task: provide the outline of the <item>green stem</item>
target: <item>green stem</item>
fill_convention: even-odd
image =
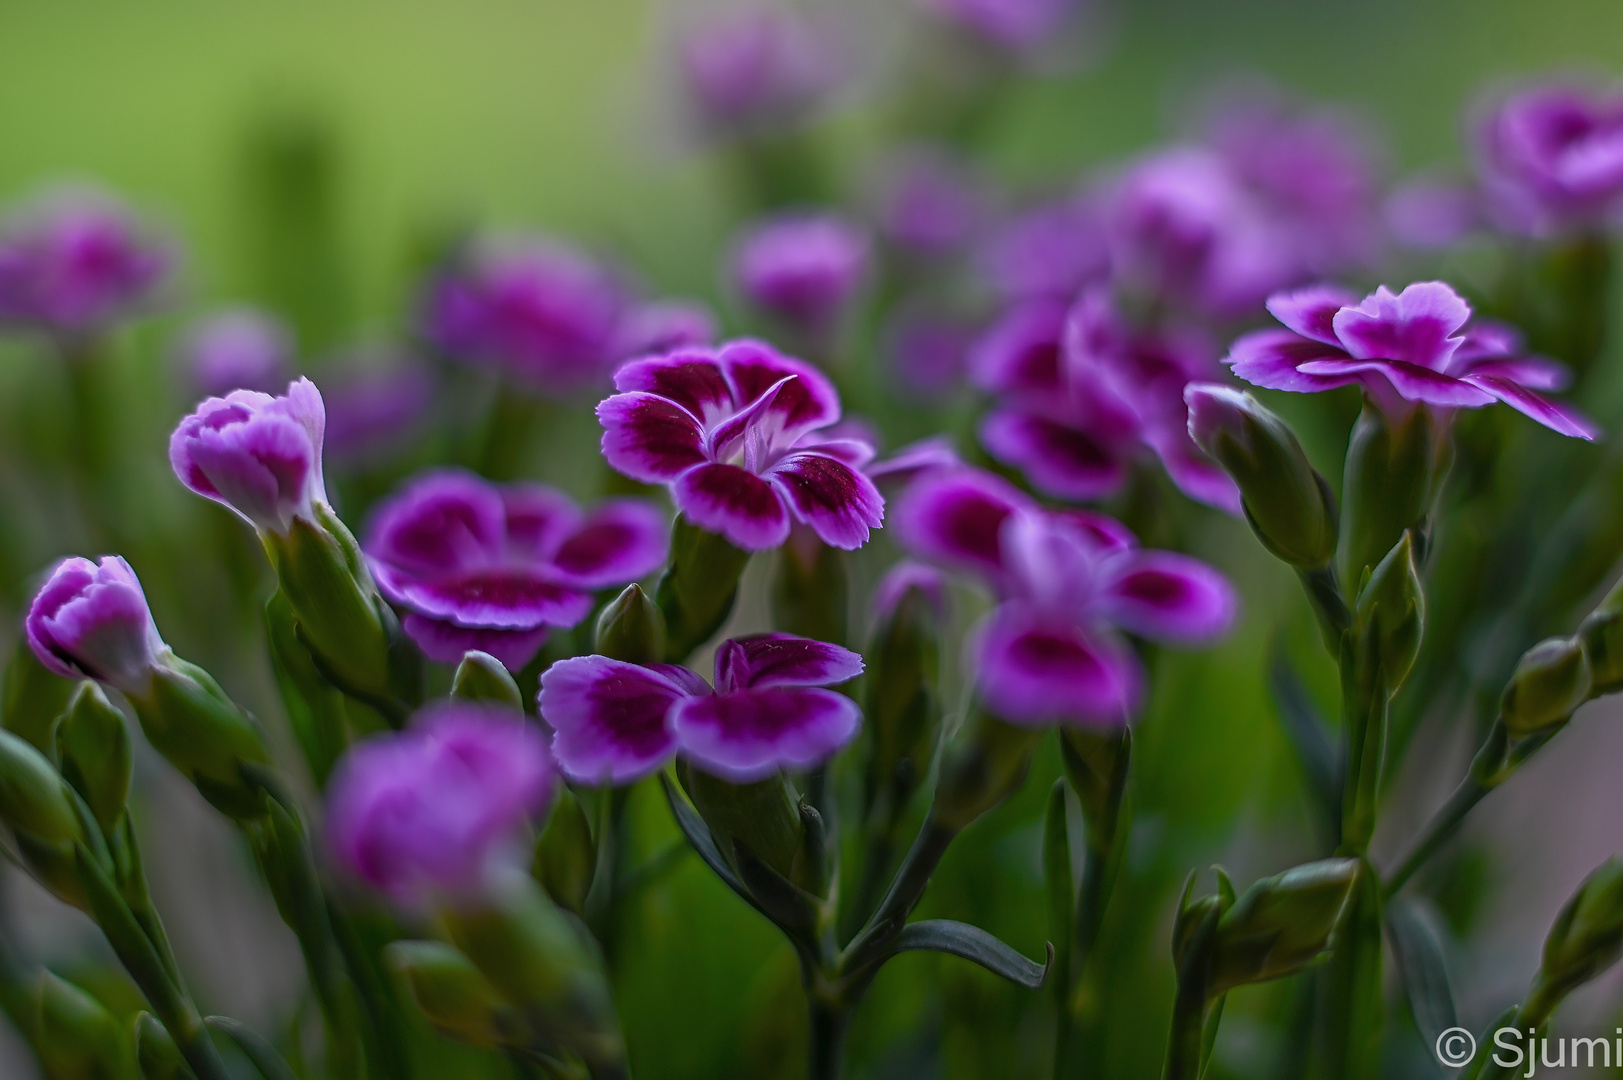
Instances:
[[[826,1001],[814,995],[809,998],[809,1061],[808,1080],[837,1080],[843,1073],[844,1046],[849,1020],[848,1005]]]
[[[1162,1080],[1199,1080],[1204,1046],[1206,1012],[1206,997],[1203,983],[1199,980],[1181,980],[1174,1004],[1173,1016]]]
[[[1298,574],[1320,626],[1329,650],[1334,654],[1339,651],[1341,637],[1351,624],[1351,614],[1336,579],[1333,567],[1328,565],[1310,570],[1299,570]]]
[[[904,927],[908,917],[920,900],[931,876],[957,833],[940,822],[932,815],[924,824],[882,902],[863,928],[841,954],[837,966],[841,972],[857,972],[881,956]]]
[[[1493,789],[1483,784],[1473,775],[1467,775],[1425,826],[1414,844],[1382,887],[1383,896],[1390,897],[1396,894],[1421,866],[1452,838],[1471,809]]]

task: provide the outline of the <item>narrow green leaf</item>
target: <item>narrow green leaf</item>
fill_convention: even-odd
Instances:
[[[229,1037],[250,1061],[265,1080],[297,1080],[296,1076],[281,1056],[265,1038],[244,1024],[232,1018],[217,1015],[207,1017],[204,1022],[208,1027]]]
[[[1433,1046],[1441,1033],[1458,1025],[1455,1002],[1446,967],[1444,950],[1433,921],[1417,901],[1399,900],[1391,903],[1386,914],[1386,923],[1395,961],[1417,1026],[1426,1046]]]
[[[1045,961],[1040,964],[1029,959],[984,929],[952,920],[924,920],[907,924],[890,947],[892,954],[908,951],[935,951],[957,956],[970,961],[1025,988],[1035,990],[1043,986],[1054,959],[1054,945],[1047,943]]]

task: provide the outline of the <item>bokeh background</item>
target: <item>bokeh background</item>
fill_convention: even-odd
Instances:
[[[231,598],[254,592],[255,554],[244,540],[238,566],[184,558],[189,535],[233,527],[167,479],[166,433],[191,402],[169,346],[189,317],[219,302],[262,302],[296,317],[309,370],[343,349],[396,347],[426,261],[448,233],[475,226],[544,229],[609,254],[657,293],[704,298],[740,326],[718,266],[748,208],[725,158],[687,137],[671,105],[669,37],[693,5],[606,0],[283,0],[0,2],[0,198],[16,201],[62,181],[116,190],[182,239],[188,255],[173,309],[120,341],[118,443],[142,482],[122,505],[139,544],[171,553],[140,568],[169,639],[267,717],[277,714],[252,612]],[[1340,106],[1366,126],[1388,178],[1465,161],[1464,120],[1483,89],[1557,71],[1611,78],[1623,70],[1623,9],[1609,0],[1363,0],[1098,0],[1075,56],[1002,90],[975,149],[992,178],[1015,193],[1045,192],[1181,131],[1215,86],[1263,77],[1292,94]],[[1267,657],[1277,635],[1306,640],[1312,625],[1294,587],[1233,521],[1203,516],[1194,547],[1236,575],[1247,596],[1247,617],[1235,639],[1213,654],[1165,657],[1162,689],[1141,725],[1133,846],[1105,928],[1111,976],[1101,1008],[1104,1077],[1154,1077],[1158,1072],[1174,978],[1166,946],[1175,891],[1189,868],[1221,861],[1242,883],[1318,853],[1299,774],[1264,686]],[[1526,985],[1548,920],[1587,870],[1623,845],[1623,729],[1602,702],[1476,817],[1433,892],[1457,876],[1470,900],[1443,907],[1460,948],[1454,973],[1464,1015],[1481,1023]],[[793,956],[773,932],[691,859],[641,911],[618,989],[638,1077],[798,1076],[804,1036]],[[204,1003],[272,1030],[298,1022],[299,957],[236,838],[155,758],[141,761],[138,798],[162,908]],[[863,1008],[852,1040],[856,1074],[867,1078],[1041,1076],[1052,1036],[1048,1002],[962,963],[921,954],[889,965]],[[0,643],[8,647],[37,572],[87,539],[72,513],[56,511],[33,465],[61,450],[51,406],[65,391],[34,347],[0,346]],[[1058,764],[1043,758],[1022,795],[974,828],[952,852],[926,902],[928,911],[984,924],[1029,955],[1041,955],[1040,808]],[[875,151],[891,137],[881,100],[921,23],[904,0],[828,3],[858,26],[854,86],[814,129],[838,194],[859,201]],[[4,930],[21,955],[93,978],[104,958],[94,930],[0,867]],[[1432,722],[1419,732],[1375,851],[1388,853],[1457,778],[1475,728]],[[1277,986],[1236,993],[1225,1018],[1214,1073],[1265,1077],[1282,1057]],[[1609,979],[1585,990],[1569,1009],[1574,1030],[1609,1030],[1623,1002]],[[0,1076],[30,1078],[34,1067],[12,1033],[0,1026]],[[638,805],[650,845],[670,831],[655,795]],[[1436,1075],[1417,1038],[1393,1075]],[[1309,642],[1302,660],[1328,704],[1334,673],[1314,669]],[[1334,431],[1311,443],[1316,454],[1340,441]],[[549,480],[582,483],[562,464]]]

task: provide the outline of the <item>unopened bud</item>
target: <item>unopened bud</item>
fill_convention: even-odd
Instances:
[[[1388,695],[1395,693],[1413,667],[1420,647],[1424,623],[1424,595],[1414,558],[1412,533],[1404,533],[1363,583],[1354,605],[1355,633],[1374,653],[1368,660],[1378,662],[1384,673]]]
[[[865,655],[868,666],[864,680],[865,714],[871,741],[866,783],[866,803],[871,809],[883,802],[888,814],[897,814],[928,774],[939,740],[941,705],[937,690],[945,586],[938,571],[905,561],[887,573],[876,591],[877,624]]]
[[[1185,388],[1184,398],[1189,410],[1189,433],[1197,445],[1225,469],[1240,489],[1247,518],[1262,543],[1279,558],[1302,570],[1325,567],[1335,555],[1337,540],[1337,510],[1327,483],[1312,467],[1295,434],[1284,420],[1260,404],[1252,395],[1215,383],[1194,383]]]
[[[256,723],[225,694],[209,672],[169,653],[156,669],[145,695],[127,695],[149,742],[173,765],[192,780],[204,797],[225,814],[239,820],[257,817],[262,811],[258,787],[243,777],[242,765],[266,765],[270,759]]]
[[[1022,784],[1029,768],[1034,747],[1043,734],[1043,730],[1007,724],[982,713],[970,722],[967,733],[945,748],[931,812],[936,821],[951,831],[959,831],[999,804]]]
[[[31,745],[12,733],[0,731],[0,819],[13,829],[48,845],[69,845],[84,837],[72,804],[72,795],[64,780],[47,758]]]
[[[1275,979],[1299,972],[1331,949],[1336,931],[1344,915],[1361,865],[1357,859],[1329,859],[1299,866],[1253,884],[1220,918],[1214,938],[1209,992],[1214,995],[1244,985]]]
[[[772,625],[778,630],[815,640],[843,644],[847,641],[848,626],[849,582],[844,553],[826,545],[806,527],[800,526],[792,530],[788,541],[779,549],[771,591]]]
[[[452,699],[487,704],[510,709],[519,713],[523,713],[523,698],[516,682],[503,664],[490,654],[479,651],[469,651],[464,655],[455,672],[450,693]]]
[[[1350,438],[1344,473],[1340,548],[1343,581],[1357,582],[1365,568],[1374,567],[1409,529],[1422,535],[1433,502],[1447,442],[1430,409],[1417,408],[1394,427],[1377,406],[1366,403]]]
[[[1623,858],[1614,856],[1597,868],[1584,882],[1558,915],[1546,939],[1542,963],[1527,1008],[1546,1014],[1572,990],[1593,979],[1612,966],[1623,953]]]
[[[673,523],[670,562],[657,587],[655,599],[664,617],[667,635],[664,660],[679,663],[716,634],[731,613],[737,594],[739,580],[750,553],[736,548],[719,535],[707,532],[680,516]]]
[[[1504,691],[1501,702],[1501,715],[1511,736],[1521,738],[1563,724],[1590,695],[1592,680],[1590,666],[1582,640],[1573,638],[1547,638],[1523,654]]]
[[[525,1047],[533,1036],[524,1019],[462,952],[447,943],[425,941],[395,941],[384,948],[385,964],[403,980],[419,1010],[434,1028],[448,1036],[468,1044],[485,1047]]]
[[[1579,635],[1584,643],[1592,674],[1592,693],[1597,695],[1613,693],[1623,688],[1623,580],[1620,580],[1580,626]]]
[[[105,833],[111,834],[124,812],[132,777],[132,747],[124,716],[108,699],[97,684],[85,681],[75,694],[59,725],[57,742],[62,764],[62,774],[82,796]]]
[[[1172,941],[1172,952],[1175,968],[1182,979],[1187,971],[1203,981],[1209,980],[1210,955],[1216,920],[1235,902],[1235,892],[1227,874],[1219,867],[1213,867],[1218,881],[1217,893],[1196,897],[1193,892],[1199,872],[1191,871],[1186,880],[1174,922]],[[1196,949],[1202,950],[1200,971],[1191,973],[1188,966]],[[1210,921],[1212,926],[1203,933],[1203,927]]]
[[[664,615],[637,583],[627,586],[613,602],[606,606],[600,615],[596,627],[595,652],[599,655],[634,664],[647,665],[664,662],[666,649],[666,632]]]
[[[795,792],[780,774],[761,781],[738,784],[717,777],[692,766],[679,766],[679,776],[686,792],[710,830],[719,851],[730,861],[734,860],[734,843],[742,846],[784,878],[800,884],[813,869],[803,860],[804,824]]]
[[[107,1080],[128,1074],[128,1046],[123,1028],[105,1006],[83,990],[45,970],[36,987],[38,1014],[38,1038],[36,1047],[47,1074],[53,1080]]]
[[[134,1021],[134,1039],[136,1060],[142,1080],[187,1080],[194,1075],[166,1028],[148,1012],[137,1012]]]
[[[583,913],[596,868],[597,849],[586,813],[571,791],[565,789],[561,793],[537,842],[532,867],[532,874],[556,903],[578,915]]]
[[[1089,842],[1095,851],[1102,852],[1114,841],[1131,757],[1131,731],[1126,727],[1113,731],[1100,731],[1074,726],[1061,728],[1061,751],[1067,781],[1081,804]]]

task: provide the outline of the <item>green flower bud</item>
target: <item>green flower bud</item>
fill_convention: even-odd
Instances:
[[[137,1012],[134,1020],[133,1029],[136,1060],[142,1080],[188,1080],[194,1076],[166,1028],[148,1012]]]
[[[101,1003],[78,987],[44,970],[36,987],[38,1035],[36,1048],[49,1080],[121,1080],[128,1075],[131,1048],[125,1030]]]
[[[849,580],[843,552],[825,545],[807,530],[797,528],[779,550],[771,590],[772,625],[783,632],[831,643],[845,644],[848,632]]]
[[[586,813],[572,792],[566,789],[561,793],[537,842],[531,873],[557,904],[578,915],[584,913],[586,896],[590,889],[596,869],[597,848]]]
[[[924,584],[907,587],[881,617],[865,655],[868,668],[863,681],[865,719],[870,741],[865,784],[865,802],[870,811],[880,810],[887,817],[899,814],[927,775],[939,743],[942,710],[937,691],[942,613],[939,593]]]
[[[24,634],[20,639],[0,684],[0,726],[19,735],[50,758],[55,756],[55,724],[73,694],[77,684],[50,671],[41,664]]]
[[[677,772],[685,791],[708,826],[720,852],[730,862],[735,862],[734,843],[740,844],[784,878],[801,885],[813,871],[804,858],[805,832],[797,794],[782,775],[752,783],[736,784],[681,763]]]
[[[503,664],[494,657],[484,652],[474,650],[466,652],[456,670],[450,693],[453,699],[490,704],[523,713],[523,699],[516,682]]]
[[[535,1049],[575,1054],[597,1075],[620,1075],[624,1068],[624,1042],[600,956],[586,928],[561,910],[524,877],[497,891],[488,906],[470,910],[451,909],[440,913],[451,940],[505,1000],[515,1008],[533,1033]]]
[[[223,813],[240,820],[257,817],[262,811],[258,787],[243,776],[241,765],[267,765],[270,759],[257,725],[250,716],[234,703],[206,670],[168,653],[153,670],[153,678],[144,696],[127,695],[149,742],[173,765],[192,780],[204,797]]]
[[[1592,693],[1597,696],[1612,693],[1623,688],[1623,580],[1620,580],[1581,625],[1578,633],[1584,644],[1592,672]]]
[[[1335,556],[1337,540],[1337,515],[1334,499],[1324,478],[1313,469],[1296,436],[1284,420],[1261,405],[1252,395],[1216,384],[1194,384],[1184,391],[1189,410],[1189,432],[1194,441],[1226,470],[1239,488],[1247,518],[1263,545],[1282,560],[1305,571],[1326,566]]]
[[[1174,923],[1172,942],[1172,956],[1181,981],[1188,974],[1203,981],[1207,981],[1214,923],[1235,901],[1235,893],[1228,875],[1219,867],[1213,867],[1218,883],[1218,892],[1198,897],[1192,895],[1199,872],[1193,871],[1187,876]],[[1199,971],[1192,971],[1189,967],[1192,955],[1197,948],[1204,952]],[[1203,934],[1203,927],[1212,920],[1212,927]]]
[[[667,645],[665,619],[660,610],[637,583],[627,586],[615,600],[604,608],[597,621],[595,637],[595,652],[600,655],[630,663],[647,665],[665,661]]]
[[[500,1046],[527,1047],[534,1036],[518,1011],[504,1000],[494,986],[463,953],[449,944],[427,941],[395,941],[384,948],[385,964],[404,982],[414,1002],[432,1026],[445,1035],[471,1045],[492,1048]]]
[[[1377,662],[1384,673],[1388,695],[1395,693],[1413,667],[1421,643],[1424,621],[1424,596],[1414,557],[1412,533],[1404,533],[1362,584],[1354,605],[1354,632],[1362,648],[1371,650],[1365,658],[1367,670],[1373,670]]]
[[[132,747],[124,715],[110,703],[98,685],[87,681],[80,685],[60,723],[57,735],[63,775],[82,796],[105,833],[111,835],[124,811],[132,779]]]
[[[959,831],[1002,802],[1024,782],[1035,746],[1043,734],[1043,729],[1021,727],[1004,723],[980,712],[967,726],[968,730],[945,749],[931,811],[937,822],[950,831]]]
[[[1380,409],[1367,401],[1352,433],[1345,464],[1340,544],[1343,582],[1357,582],[1366,568],[1375,567],[1409,529],[1424,537],[1426,521],[1434,501],[1448,440],[1430,410],[1416,407],[1398,426],[1392,427]]]
[[[1114,839],[1126,784],[1131,754],[1131,731],[1125,727],[1115,732],[1104,732],[1068,726],[1061,731],[1061,749],[1066,778],[1082,806],[1089,843],[1099,852],[1106,851]]]
[[[1540,1022],[1573,990],[1603,973],[1623,955],[1623,858],[1613,856],[1591,873],[1559,913],[1545,941],[1541,967],[1523,1013]]]
[[[343,690],[367,698],[387,699],[392,696],[394,679],[392,617],[377,592],[357,543],[342,522],[322,503],[315,504],[319,524],[296,516],[284,537],[268,530],[260,534],[281,588],[295,614],[300,635],[325,674]]]
[[[1524,653],[1504,691],[1501,702],[1501,715],[1512,737],[1521,738],[1565,723],[1579,706],[1589,698],[1592,681],[1590,666],[1581,637],[1545,639]]]
[[[1360,869],[1357,859],[1329,859],[1300,866],[1255,883],[1220,916],[1214,939],[1208,991],[1213,996],[1241,986],[1295,974],[1330,951]]]
[[[17,832],[24,833],[47,845],[67,845],[71,856],[71,844],[85,837],[72,802],[73,796],[65,781],[46,757],[23,739],[7,731],[0,731],[0,819]]]
[[[655,599],[663,615],[667,631],[665,660],[680,663],[719,631],[733,609],[740,577],[750,554],[734,547],[720,536],[703,530],[679,516],[673,524],[670,561],[657,587]]]

